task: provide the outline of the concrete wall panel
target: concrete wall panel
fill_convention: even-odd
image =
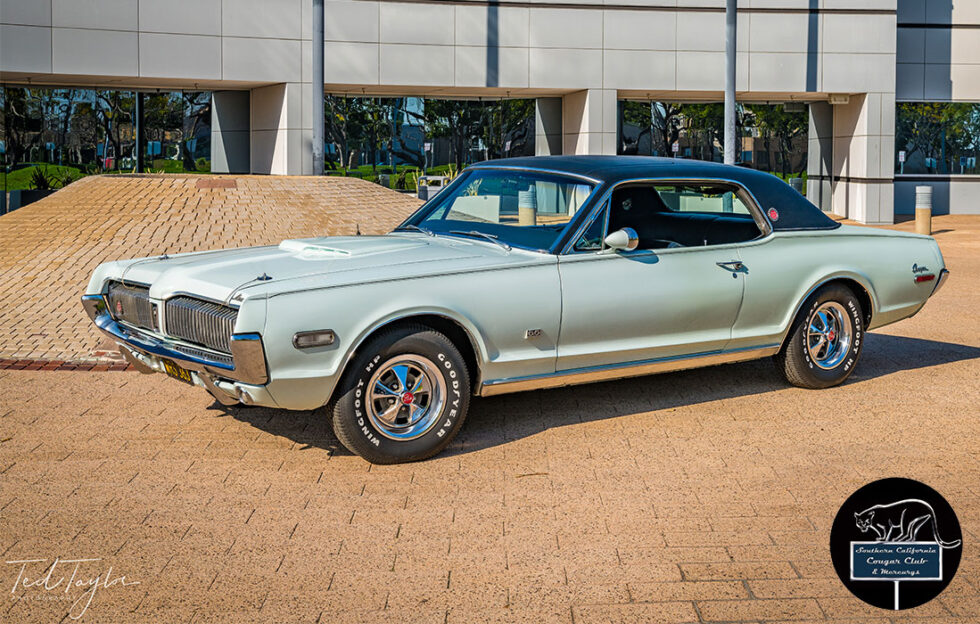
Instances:
[[[49,0],[51,5],[52,26],[70,28],[85,28],[134,31],[138,29],[138,0]],[[36,0],[40,3],[46,0]]]
[[[468,6],[464,5],[455,6],[455,44],[466,46],[487,46],[494,37],[490,34],[490,26],[496,23],[496,45],[507,47],[525,47],[529,45],[530,9],[523,7],[507,7],[504,3],[495,7],[481,6]]]
[[[151,32],[208,35],[222,35],[222,0],[139,0],[139,27],[142,32]]]
[[[380,48],[380,83],[389,85],[426,86],[451,85],[454,79],[454,56],[453,47],[432,45],[400,45],[382,44]]]
[[[529,87],[529,52],[527,48],[505,48],[489,49],[485,47],[467,46],[456,46],[455,51],[455,87],[500,87],[523,88]]]
[[[133,31],[117,31],[86,29],[56,28],[51,31],[52,71],[57,74],[92,74],[100,76],[139,76],[139,64],[138,57],[139,47],[137,33]]]
[[[380,36],[382,41],[389,44],[452,45],[454,40],[454,7],[450,5],[382,2],[380,6]]]
[[[570,85],[577,85],[581,87],[599,87],[602,83],[603,52],[598,50],[532,48],[529,55],[530,73],[530,83],[542,88],[566,88]]]
[[[149,33],[141,33],[139,37],[139,58],[141,75],[148,75],[171,78],[204,79],[221,79],[221,38],[212,36],[180,35]]]
[[[673,52],[676,48],[677,34],[677,19],[675,13],[643,11],[610,10],[603,13],[603,44],[606,50],[657,50]]]
[[[552,48],[562,48],[597,49],[603,47],[603,32],[601,14],[589,15],[578,9],[535,9],[530,12],[530,22],[529,39],[531,47]]]
[[[221,13],[222,19],[222,31],[225,36],[238,37],[297,39],[310,36],[309,23],[304,27],[301,20],[301,4],[310,0],[223,0]]]
[[[324,5],[325,18],[324,31],[325,40],[330,41],[363,42],[379,42],[380,3],[360,0],[325,0]]]
[[[379,84],[379,46],[375,44],[328,42],[324,46],[325,62],[325,80],[327,84]]]
[[[3,69],[7,71],[48,73],[52,71],[51,28],[2,24],[0,28],[0,55]]]
[[[0,23],[9,24],[44,26],[51,26],[51,5],[50,1],[26,0],[0,0]]]
[[[299,40],[271,39],[264,40],[260,43],[253,38],[226,37],[222,37],[222,77],[227,80],[233,80],[263,82],[297,82],[301,80],[301,45]]]

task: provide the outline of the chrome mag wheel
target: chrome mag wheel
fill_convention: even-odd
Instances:
[[[365,407],[370,421],[380,434],[388,438],[399,441],[412,440],[425,434],[437,423],[447,396],[445,379],[438,367],[426,357],[415,354],[404,354],[393,357],[381,365],[371,378]]]
[[[847,356],[850,349],[853,337],[853,325],[847,311],[842,304],[835,301],[828,301],[819,306],[811,315],[807,325],[807,348],[810,358],[818,367],[827,370],[837,367]]]

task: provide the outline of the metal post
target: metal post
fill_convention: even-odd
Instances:
[[[144,170],[145,140],[145,127],[144,94],[141,92],[136,92],[135,96],[135,114],[136,128],[135,137],[136,145],[135,156],[136,160],[135,171],[141,174]]]
[[[725,120],[724,127],[724,164],[735,164],[736,146],[736,103],[735,99],[736,79],[736,44],[737,22],[737,0],[726,0],[726,71],[724,113]]]
[[[312,118],[313,122],[312,131],[312,153],[313,175],[324,175],[325,124],[324,95],[325,88],[324,79],[324,5],[323,0],[313,0],[312,65]]]
[[[932,199],[933,190],[931,186],[915,186],[915,228],[917,234],[931,235]]]

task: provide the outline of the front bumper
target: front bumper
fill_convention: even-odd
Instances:
[[[231,336],[231,358],[197,347],[159,337],[118,322],[111,318],[103,295],[83,295],[82,303],[88,315],[102,332],[116,343],[126,360],[142,373],[165,372],[163,361],[169,360],[192,372],[196,384],[203,387],[224,404],[275,404],[264,387],[269,380],[262,337],[256,333],[236,333]]]

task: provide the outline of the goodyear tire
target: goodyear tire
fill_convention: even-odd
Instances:
[[[463,358],[452,342],[444,335],[420,324],[392,328],[375,337],[360,349],[341,380],[332,412],[332,423],[336,436],[347,449],[372,463],[387,464],[417,461],[434,456],[447,447],[462,426],[467,413],[470,394],[469,375]]]
[[[776,364],[790,383],[800,387],[813,389],[826,388],[840,384],[851,375],[858,361],[864,341],[864,313],[860,301],[850,289],[840,284],[830,284],[819,289],[805,302],[793,324],[786,342],[781,350],[774,358]]]

